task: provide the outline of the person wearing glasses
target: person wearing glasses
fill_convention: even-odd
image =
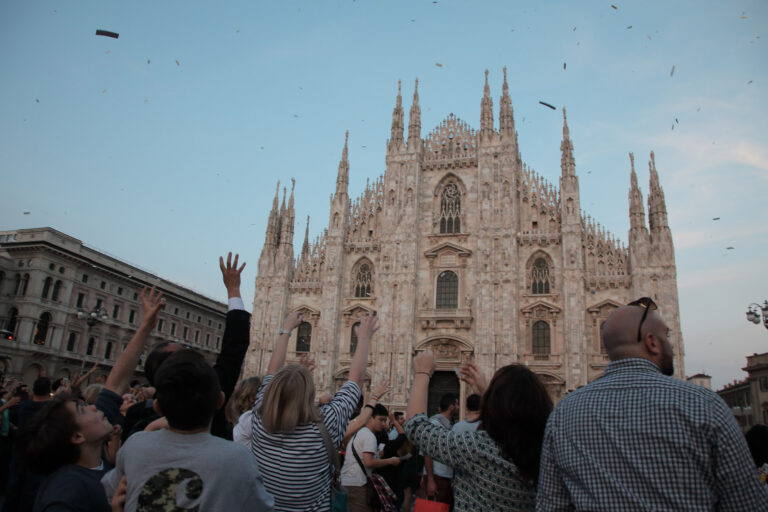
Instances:
[[[536,511],[694,510],[747,511],[768,510],[768,493],[761,484],[754,469],[746,443],[730,409],[717,394],[708,389],[673,378],[673,353],[669,330],[652,299],[642,298],[613,311],[604,324],[601,334],[610,362],[601,378],[563,397],[549,417],[544,435],[536,503]]]

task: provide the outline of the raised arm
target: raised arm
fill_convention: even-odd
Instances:
[[[79,389],[84,382],[97,370],[99,366],[96,361],[88,371],[81,376],[77,376],[70,386],[74,389]]]
[[[280,330],[267,370],[267,375],[273,375],[284,366],[286,357],[288,342],[290,338],[291,332],[303,322],[303,315],[298,312],[292,312],[284,319],[282,328]]]
[[[365,370],[367,365],[371,339],[373,335],[378,329],[378,317],[369,314],[361,318],[360,325],[356,327],[356,332],[358,339],[358,343],[350,367],[348,379],[355,382],[362,388],[365,374]]]
[[[141,355],[144,350],[148,337],[157,322],[158,312],[165,307],[165,300],[162,293],[155,290],[154,285],[151,290],[144,288],[141,293],[142,311],[142,322],[134,335],[110,372],[104,387],[118,394],[122,394],[128,389],[131,378],[138,364]]]
[[[430,378],[434,371],[435,362],[434,355],[431,350],[426,350],[417,355],[413,361],[414,379],[408,403],[406,415],[409,419],[417,414],[426,413],[427,407],[428,389]]]
[[[351,420],[348,425],[344,435],[340,446],[345,447],[352,436],[364,426],[371,417],[373,409],[383,395],[390,392],[389,381],[385,380],[384,382],[372,387],[371,394],[359,415]]]
[[[487,382],[485,377],[473,363],[468,363],[460,368],[461,380],[465,381],[472,389],[477,394],[482,396],[487,388]]]

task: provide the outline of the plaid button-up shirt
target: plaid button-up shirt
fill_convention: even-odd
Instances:
[[[768,493],[760,483],[744,438],[731,412],[721,398],[711,390],[662,375],[656,365],[645,359],[630,358],[611,362],[600,379],[566,396],[552,411],[545,430],[537,497],[537,511],[585,510],[624,511],[768,511]]]

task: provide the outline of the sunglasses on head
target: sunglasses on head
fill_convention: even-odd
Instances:
[[[647,316],[649,310],[654,310],[658,309],[657,304],[649,297],[642,297],[638,299],[629,303],[628,306],[637,306],[643,308],[643,314],[640,323],[638,327],[638,333],[637,340],[638,342],[642,341],[641,333],[641,329],[644,322]]]

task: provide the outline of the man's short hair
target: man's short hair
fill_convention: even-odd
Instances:
[[[398,411],[394,413],[395,420],[396,419],[398,419],[404,416],[404,413],[402,411]]]
[[[19,444],[23,460],[32,471],[43,474],[51,473],[65,464],[75,464],[80,456],[80,446],[72,443],[71,439],[79,430],[74,414],[66,405],[72,400],[67,396],[57,396],[45,404],[19,431]]]
[[[377,403],[373,408],[372,417],[379,416],[388,416],[388,411],[386,407],[382,405]]]
[[[452,393],[445,393],[441,398],[439,403],[439,407],[441,412],[447,410],[458,401],[458,396]]]
[[[480,410],[481,402],[481,396],[477,394],[470,394],[466,399],[466,407],[470,412],[476,412]]]
[[[43,376],[36,379],[33,384],[33,394],[36,396],[49,396],[51,392],[52,387],[52,383],[50,378]]]
[[[170,353],[154,375],[156,393],[155,397],[162,412],[171,427],[182,430],[193,430],[208,427],[215,413],[220,395],[221,388],[217,374],[201,354],[193,350],[182,350]]]
[[[141,383],[139,380],[135,379],[130,382],[130,386],[128,386],[132,388],[134,387],[141,384]]]
[[[154,385],[155,375],[157,371],[162,364],[173,351],[167,348],[174,342],[161,342],[154,346],[152,350],[148,355],[145,361],[144,368],[145,376],[150,384]]]

